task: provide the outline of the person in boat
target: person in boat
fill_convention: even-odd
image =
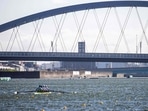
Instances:
[[[36,90],[36,92],[49,92],[50,91],[47,85],[39,85],[39,86]]]

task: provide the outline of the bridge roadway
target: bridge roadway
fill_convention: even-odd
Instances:
[[[129,53],[131,54],[123,53],[80,53],[72,52],[74,53],[68,52],[13,52],[1,51],[0,54],[0,60],[4,61],[11,60],[28,61],[82,61],[89,62],[87,61],[100,62],[146,62],[144,63],[148,62],[148,54],[143,54]]]

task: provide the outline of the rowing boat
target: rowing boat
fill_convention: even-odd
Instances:
[[[46,94],[51,94],[53,92],[34,92],[35,95]]]
[[[28,93],[32,93],[36,95],[41,94],[46,94],[57,93],[61,94],[62,93],[68,93],[70,92],[58,91],[52,90],[47,87],[47,85],[39,85],[39,86],[36,90],[30,91],[19,91],[21,92],[15,91],[14,94],[21,94]]]

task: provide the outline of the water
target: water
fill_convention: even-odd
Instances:
[[[139,78],[126,79],[108,78],[106,78],[101,79],[76,79],[72,80],[68,79],[57,79],[53,80],[47,79],[13,79],[10,81],[0,81],[0,111],[148,111],[148,78]],[[39,84],[44,84],[48,85],[51,89],[56,90],[64,91],[67,92],[71,92],[62,94],[56,93],[48,94],[36,95],[32,93],[26,93],[14,94],[15,91],[31,91],[37,88]]]

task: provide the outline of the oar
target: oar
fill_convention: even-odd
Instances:
[[[53,90],[49,90],[49,92],[53,92],[60,93],[69,93],[71,92],[59,91]]]
[[[34,90],[30,91],[15,91],[14,94],[24,93],[28,93],[37,92]]]
[[[34,90],[31,91],[15,91],[14,94],[27,93],[38,92]],[[62,93],[71,93],[69,92],[61,91],[49,90],[50,91],[46,91],[49,92]]]

